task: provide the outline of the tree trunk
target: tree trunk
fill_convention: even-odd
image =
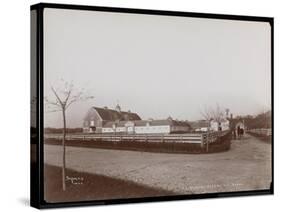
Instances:
[[[62,174],[62,186],[64,192],[66,189],[66,175],[65,177],[66,173],[66,154],[65,147],[66,131],[66,120],[65,113],[65,109],[64,107],[62,111],[63,115],[63,137],[62,141],[63,153],[63,157]]]

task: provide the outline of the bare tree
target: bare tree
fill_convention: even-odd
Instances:
[[[213,120],[217,122],[222,122],[224,118],[224,110],[218,105],[220,104],[216,104],[216,105],[215,109],[214,107],[209,107],[205,106],[204,110],[201,110],[201,114],[203,118],[209,122],[209,126],[212,120]]]
[[[218,122],[222,122],[224,118],[224,111],[219,105],[218,103],[216,106],[212,111],[212,116],[214,120],[214,121]]]
[[[83,101],[91,99],[95,98],[94,97],[89,95],[85,95],[84,89],[79,90],[75,89],[73,83],[69,83],[64,81],[65,80],[61,80],[62,84],[63,84],[62,87],[57,87],[51,86],[51,90],[53,94],[53,98],[47,97],[45,97],[45,104],[46,112],[56,112],[61,111],[62,113],[63,125],[63,136],[62,140],[63,156],[62,177],[62,186],[64,192],[66,189],[66,175],[66,153],[65,149],[66,133],[66,110],[74,103],[79,101]]]
[[[210,107],[205,106],[203,110],[200,111],[201,114],[203,118],[209,122],[212,120],[212,108]]]

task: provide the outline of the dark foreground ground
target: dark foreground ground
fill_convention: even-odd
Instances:
[[[162,189],[152,188],[132,182],[96,174],[89,174],[81,172],[74,171],[68,169],[66,173],[67,179],[67,190],[62,192],[62,186],[61,169],[62,168],[50,165],[45,165],[45,199],[49,202],[66,202],[77,201],[98,200],[111,199],[130,198],[147,197],[160,196],[175,195],[175,193],[168,191]]]

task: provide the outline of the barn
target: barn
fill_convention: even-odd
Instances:
[[[138,114],[136,113],[121,111],[121,108],[118,104],[114,110],[106,107],[102,108],[96,107],[92,107],[87,113],[84,119],[83,130],[86,133],[108,133],[131,134],[155,134],[159,133],[163,134],[188,132],[192,129],[188,122],[174,120],[171,118],[160,120],[142,120]]]
[[[84,119],[83,124],[83,131],[85,132],[92,133],[94,132],[99,133],[103,133],[102,129],[105,125],[106,124],[112,122],[110,123],[124,121],[137,120],[141,120],[141,119],[138,115],[138,114],[130,112],[130,111],[127,112],[121,111],[121,108],[118,104],[115,109],[115,110],[107,108],[107,107],[102,108],[98,107],[91,107],[87,113]]]

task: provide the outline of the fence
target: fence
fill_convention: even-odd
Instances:
[[[251,129],[246,131],[252,133],[259,135],[264,136],[272,136],[272,130],[271,128],[267,129],[263,128],[261,129]]]
[[[161,142],[162,143],[172,143],[177,144],[175,143],[190,144],[196,144],[201,145],[201,148],[205,148],[208,152],[209,145],[217,141],[218,137],[221,137],[225,135],[230,131],[227,130],[225,131],[212,132],[196,133],[174,134],[70,134],[66,135],[66,139],[70,141],[102,141],[107,142],[105,141],[114,142],[146,142],[153,143],[153,142],[157,143]],[[50,139],[56,139],[61,140],[63,135],[51,134],[45,134],[45,138]]]

